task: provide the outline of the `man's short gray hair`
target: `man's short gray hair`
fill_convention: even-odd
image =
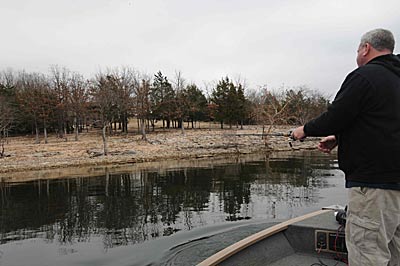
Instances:
[[[390,50],[392,53],[394,50],[395,42],[393,34],[388,30],[384,29],[374,29],[364,34],[361,39],[361,45],[368,43],[374,48],[379,51],[382,51],[386,49]]]

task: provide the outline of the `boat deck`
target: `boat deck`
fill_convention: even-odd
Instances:
[[[239,266],[260,266],[265,265],[278,266],[307,266],[316,265],[339,266],[347,265],[336,258],[345,257],[344,253],[338,252],[332,250],[332,238],[338,242],[336,237],[340,225],[336,222],[333,211],[328,211],[310,218],[288,225],[286,229],[276,233],[260,241],[255,243],[248,247],[220,262],[215,265],[222,266],[228,266],[232,265]],[[317,252],[316,247],[317,236],[316,231],[326,236],[327,244]],[[341,244],[345,242],[342,234]],[[329,245],[329,239],[331,239],[331,243]]]
[[[274,262],[269,264],[269,263],[264,264],[264,265],[275,266],[307,266],[316,265],[320,266],[324,265],[331,266],[344,266],[348,265],[343,262],[338,261],[331,259],[321,258],[317,256],[313,256],[309,254],[301,254],[295,253],[293,254],[285,257]]]

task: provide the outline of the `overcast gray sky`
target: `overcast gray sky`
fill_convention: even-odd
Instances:
[[[50,65],[56,64],[81,73],[89,78],[99,71],[109,67],[128,66],[151,75],[160,70],[171,80],[174,76],[175,71],[181,71],[185,79],[202,87],[204,83],[218,80],[227,75],[235,80],[239,76],[247,81],[247,87],[254,88],[265,85],[276,89],[283,84],[287,87],[305,85],[331,96],[335,94],[346,74],[356,67],[355,58],[360,36],[368,30],[381,27],[391,30],[400,43],[400,2],[396,0],[375,1],[369,0],[297,0],[249,0],[245,1],[233,0],[117,0],[0,0],[0,30],[1,34],[0,57],[0,71],[7,68],[48,73]]]

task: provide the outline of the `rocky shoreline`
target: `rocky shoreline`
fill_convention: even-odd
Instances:
[[[0,159],[0,173],[2,177],[21,172],[76,167],[116,165],[174,160],[206,158],[240,154],[264,153],[269,152],[315,149],[318,139],[301,142],[294,142],[290,145],[288,138],[283,136],[269,136],[266,141],[262,136],[262,127],[249,126],[242,129],[204,129],[186,130],[184,135],[180,130],[161,130],[147,135],[147,141],[141,140],[141,136],[136,134],[113,136],[109,138],[109,148],[110,154],[106,156],[99,156],[102,152],[102,144],[100,132],[91,132],[80,135],[80,140],[76,142],[71,140],[67,141],[50,136],[48,144],[34,144],[33,137],[21,137],[9,138],[5,148],[7,157]],[[289,128],[284,127],[274,127],[271,133],[289,132]]]

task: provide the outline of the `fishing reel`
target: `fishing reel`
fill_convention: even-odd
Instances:
[[[289,144],[290,147],[293,148],[292,141],[297,141],[297,139],[294,138],[293,134],[293,130],[291,130],[287,133]],[[305,140],[303,139],[301,139],[298,141],[302,142]]]
[[[340,225],[345,226],[346,222],[347,214],[347,205],[344,210],[342,209],[341,209],[336,212],[335,213],[336,220]]]

